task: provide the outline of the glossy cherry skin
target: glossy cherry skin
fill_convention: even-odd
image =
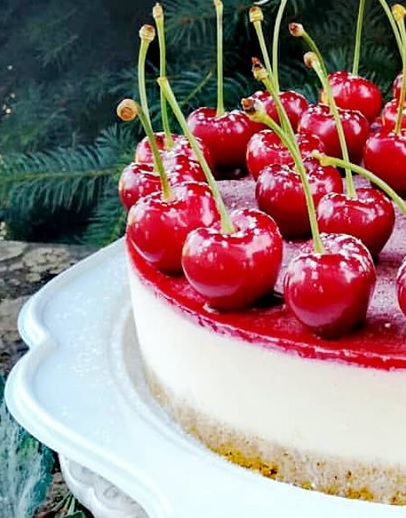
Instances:
[[[310,223],[302,183],[299,175],[291,165],[274,164],[263,168],[257,180],[255,193],[259,208],[271,216],[277,223],[283,237],[287,239],[296,239],[310,236]],[[304,162],[308,175],[308,179],[316,207],[321,198],[327,193],[334,191],[343,192],[342,179],[338,170],[334,166],[322,167],[314,158],[307,158]]]
[[[376,257],[385,245],[392,233],[395,221],[395,214],[392,202],[380,191],[374,188],[357,188],[357,198],[349,198],[346,194],[330,193],[322,197],[317,208],[317,216],[320,231],[327,233],[344,233],[352,235],[360,239],[369,250],[372,256]]]
[[[383,131],[384,130],[388,132],[394,130],[396,123],[398,114],[399,104],[398,99],[392,99],[386,103],[382,111],[381,118]],[[402,112],[401,127],[406,129],[406,108],[404,105]]]
[[[296,132],[298,127],[299,121],[303,113],[309,106],[307,99],[300,93],[291,90],[289,91],[280,92],[279,97],[282,104],[286,112],[294,132]],[[266,91],[257,91],[251,96],[255,99],[260,100],[263,104],[268,115],[279,125],[281,124],[275,103],[271,95]]]
[[[317,135],[323,142],[325,146],[325,154],[332,156],[342,158],[342,154],[335,122],[334,118],[328,106],[323,104],[318,104],[310,107],[303,114],[299,124],[299,131],[305,131]],[[362,157],[362,153],[365,142],[369,135],[369,124],[367,120],[359,111],[338,109],[342,123],[348,150],[350,161],[354,163],[359,163]]]
[[[274,164],[293,164],[293,158],[290,152],[281,142],[279,137],[271,129],[265,129],[253,135],[247,145],[246,159],[248,171],[256,181],[259,174],[264,167]],[[324,145],[319,137],[304,132],[296,134],[296,138],[302,158],[309,156],[315,151],[324,152],[325,150]]]
[[[128,210],[142,197],[152,193],[161,191],[161,182],[159,177],[160,176],[153,172],[152,166],[145,164],[141,164],[131,163],[123,169],[119,180],[118,189],[119,199],[126,210]]]
[[[328,79],[332,90],[333,96],[338,107],[350,110],[359,110],[367,119],[371,124],[379,114],[382,106],[382,94],[378,86],[365,78],[354,75],[347,71],[338,71],[333,73],[329,74]],[[321,102],[328,104],[324,90],[321,93]]]
[[[398,135],[393,132],[378,131],[371,135],[366,142],[364,150],[364,164],[366,168],[386,182],[391,187],[401,196],[406,196],[406,129],[402,129]]]
[[[376,280],[376,273],[372,258],[367,248],[357,238],[344,234],[321,234],[322,241],[327,253],[314,253],[313,243],[306,243],[298,255],[291,260],[286,271],[283,285],[285,301],[288,307],[299,321],[318,335],[327,339],[336,339],[349,333],[364,323]]]
[[[399,306],[402,311],[406,317],[406,258],[402,263],[401,267],[399,268],[398,273],[396,279],[396,288]]]
[[[196,156],[186,136],[183,135],[171,134],[175,144],[171,149],[165,149],[165,136],[164,132],[158,132],[154,133],[155,141],[163,159],[168,154],[172,156],[172,161],[175,154],[185,155],[194,161],[198,161]],[[140,163],[153,164],[153,156],[149,141],[147,137],[144,137],[137,145],[135,153],[135,162]],[[198,138],[197,141],[210,168],[213,169],[213,161],[209,150],[205,144]]]
[[[196,182],[186,182],[172,187],[172,199],[168,201],[163,198],[161,193],[154,193],[142,198],[132,206],[128,214],[127,231],[127,237],[140,255],[162,272],[170,274],[180,274],[182,270],[181,263],[181,253],[184,242],[189,232],[199,227],[211,226],[220,219],[213,196],[207,184]]]
[[[203,170],[200,164],[193,157],[175,151],[171,151],[164,154],[162,158],[164,168],[167,172],[168,176],[174,177],[176,175],[178,178],[178,184],[181,177],[185,181],[194,180],[200,182],[206,182],[206,178]]]
[[[215,174],[222,170],[245,169],[246,165],[245,159],[246,147],[248,142],[251,137],[259,128],[257,123],[253,123],[242,111],[234,110],[218,117],[216,115],[216,109],[212,108],[202,107],[192,112],[187,119],[188,125],[194,136],[199,137],[209,150],[213,160]]]
[[[280,269],[283,251],[283,242],[277,226],[271,217],[258,210],[245,208],[231,212],[230,216],[236,231],[230,234],[226,234],[222,232],[219,225],[209,228],[200,228],[189,234],[185,242],[182,257],[182,265],[187,279],[193,288],[206,299],[210,306],[218,310],[227,311],[237,310],[249,306],[262,296],[272,292]]]

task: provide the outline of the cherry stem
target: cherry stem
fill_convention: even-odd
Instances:
[[[392,5],[392,12],[397,24],[402,42],[401,56],[402,60],[402,80],[397,114],[395,126],[394,131],[396,135],[400,134],[402,128],[402,124],[404,104],[406,96],[406,41],[405,20],[406,9],[398,4]]]
[[[328,76],[328,72],[326,67],[322,56],[315,42],[311,37],[305,30],[301,24],[295,23],[291,23],[289,26],[289,30],[292,36],[297,37],[302,37],[312,52],[316,54],[323,72],[326,77]]]
[[[326,252],[320,237],[320,233],[317,220],[315,206],[306,170],[304,166],[296,140],[292,141],[280,126],[278,126],[274,120],[265,113],[262,103],[249,98],[241,101],[243,109],[249,118],[255,122],[260,122],[268,125],[290,152],[294,160],[297,172],[298,172],[302,183],[309,219],[314,248],[314,252],[322,254]]]
[[[349,168],[354,172],[365,178],[379,187],[390,198],[391,198],[405,216],[406,216],[406,203],[389,185],[380,178],[366,169],[355,164],[349,163],[335,157],[325,155],[315,150],[311,155],[318,160],[322,166],[328,166],[332,165],[338,167],[345,167]]]
[[[160,76],[166,76],[166,44],[165,40],[164,17],[163,9],[161,3],[156,3],[153,9],[153,17],[155,21],[158,35],[160,58]],[[160,93],[161,115],[163,128],[165,136],[165,149],[170,149],[174,147],[174,141],[171,132],[165,97],[161,91]]]
[[[288,0],[281,0],[277,13],[275,20],[273,35],[272,48],[272,67],[274,79],[274,85],[277,92],[281,91],[280,90],[279,77],[279,62],[278,64],[279,57],[279,53],[278,49],[280,36],[280,30],[282,19]]]
[[[260,47],[262,55],[266,70],[270,79],[275,84],[275,80],[272,69],[267,48],[263,33],[262,27],[263,15],[262,9],[258,6],[252,6],[249,11],[249,18],[254,27]],[[279,92],[279,89],[276,90]]]
[[[395,37],[398,48],[401,55],[402,55],[402,42],[397,25],[393,16],[390,8],[386,0],[379,0],[380,3],[385,12],[390,23],[392,28],[393,33]]]
[[[153,157],[154,171],[158,172],[160,178],[163,198],[166,200],[170,200],[172,196],[170,187],[160,154],[154,135],[152,127],[141,106],[132,99],[124,99],[117,107],[117,114],[121,120],[128,122],[133,120],[138,117],[145,132],[152,151]]]
[[[158,173],[160,178],[162,190],[163,198],[166,200],[170,200],[172,197],[171,190],[161,157],[154,135],[152,127],[148,119],[143,112],[142,107],[140,107],[138,114],[140,120],[148,139],[153,154],[153,158],[154,168]]]
[[[354,52],[353,61],[352,74],[357,77],[359,70],[360,53],[361,47],[361,42],[363,23],[365,7],[365,0],[360,0],[359,5],[357,22],[356,31]]]
[[[214,0],[214,3],[216,11],[217,35],[217,104],[216,117],[220,117],[225,114],[224,101],[224,86],[223,63],[223,4],[221,0]]]
[[[177,119],[182,130],[186,136],[203,170],[205,177],[214,197],[221,219],[221,225],[222,231],[226,234],[230,234],[235,232],[235,230],[220,193],[213,175],[201,149],[194,136],[188,127],[187,122],[180,108],[167,78],[165,77],[159,77],[157,81],[166,98],[167,101],[171,107],[174,114]]]
[[[344,161],[346,163],[350,162],[344,131],[342,123],[337,106],[335,102],[330,83],[318,58],[315,53],[309,52],[305,54],[305,63],[315,71],[324,89],[327,98],[331,113],[333,115],[336,126],[337,132]],[[351,198],[356,198],[356,191],[351,171],[349,168],[345,168],[347,195]]]
[[[149,25],[143,25],[140,30],[139,34],[141,41],[139,52],[138,63],[138,87],[141,105],[144,116],[147,118],[149,123],[151,124],[148,106],[147,96],[146,92],[145,71],[145,65],[147,52],[150,44],[155,38],[155,28]]]

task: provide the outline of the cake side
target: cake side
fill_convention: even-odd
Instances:
[[[251,346],[239,338],[216,333],[193,322],[142,283],[130,263],[130,282],[137,331],[148,384],[155,397],[181,426],[194,435],[211,449],[234,462],[281,481],[334,494],[390,503],[406,504],[405,494],[401,489],[406,486],[406,451],[403,444],[406,431],[406,372],[371,369],[340,362],[301,358],[281,350]]]

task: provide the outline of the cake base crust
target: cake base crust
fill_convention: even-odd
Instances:
[[[151,371],[145,368],[145,374],[148,385],[154,397],[182,429],[196,438],[212,451],[220,455],[231,462],[259,473],[274,480],[295,485],[308,490],[313,490],[336,496],[395,505],[406,505],[406,470],[396,465],[382,465],[379,461],[375,463],[363,463],[356,459],[346,458],[336,458],[309,451],[297,451],[285,445],[271,443],[259,437],[245,435],[196,411],[167,390]]]

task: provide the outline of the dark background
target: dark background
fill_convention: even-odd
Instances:
[[[132,160],[135,145],[144,136],[139,124],[121,125],[115,114],[116,105],[124,97],[137,97],[137,59],[140,27],[145,23],[153,24],[151,11],[155,1],[102,0],[0,0],[0,231],[9,239],[105,244],[120,236],[124,230],[125,218],[117,199],[117,182],[123,166]],[[169,78],[185,114],[202,105],[216,105],[216,87],[215,13],[211,0],[164,0]],[[301,22],[319,45],[329,70],[351,70],[358,0],[290,0],[284,15],[280,41],[280,81],[283,89],[293,88],[304,94],[312,103],[317,100],[319,86],[317,78],[303,66],[302,57],[306,47],[302,41],[291,37],[286,28],[290,21]],[[255,32],[247,17],[251,2],[244,0],[224,0],[224,44],[225,100],[227,109],[238,107],[241,99],[260,87],[251,76],[251,57],[260,55]],[[400,67],[399,54],[387,19],[378,0],[367,0],[362,45],[360,73],[380,85],[386,100],[390,95],[392,82]],[[159,94],[155,81],[158,74],[158,46],[155,40],[148,51],[147,81],[150,109],[155,131],[161,128]],[[265,19],[263,26],[268,48],[271,52],[272,33],[278,1],[270,0],[263,7]]]

